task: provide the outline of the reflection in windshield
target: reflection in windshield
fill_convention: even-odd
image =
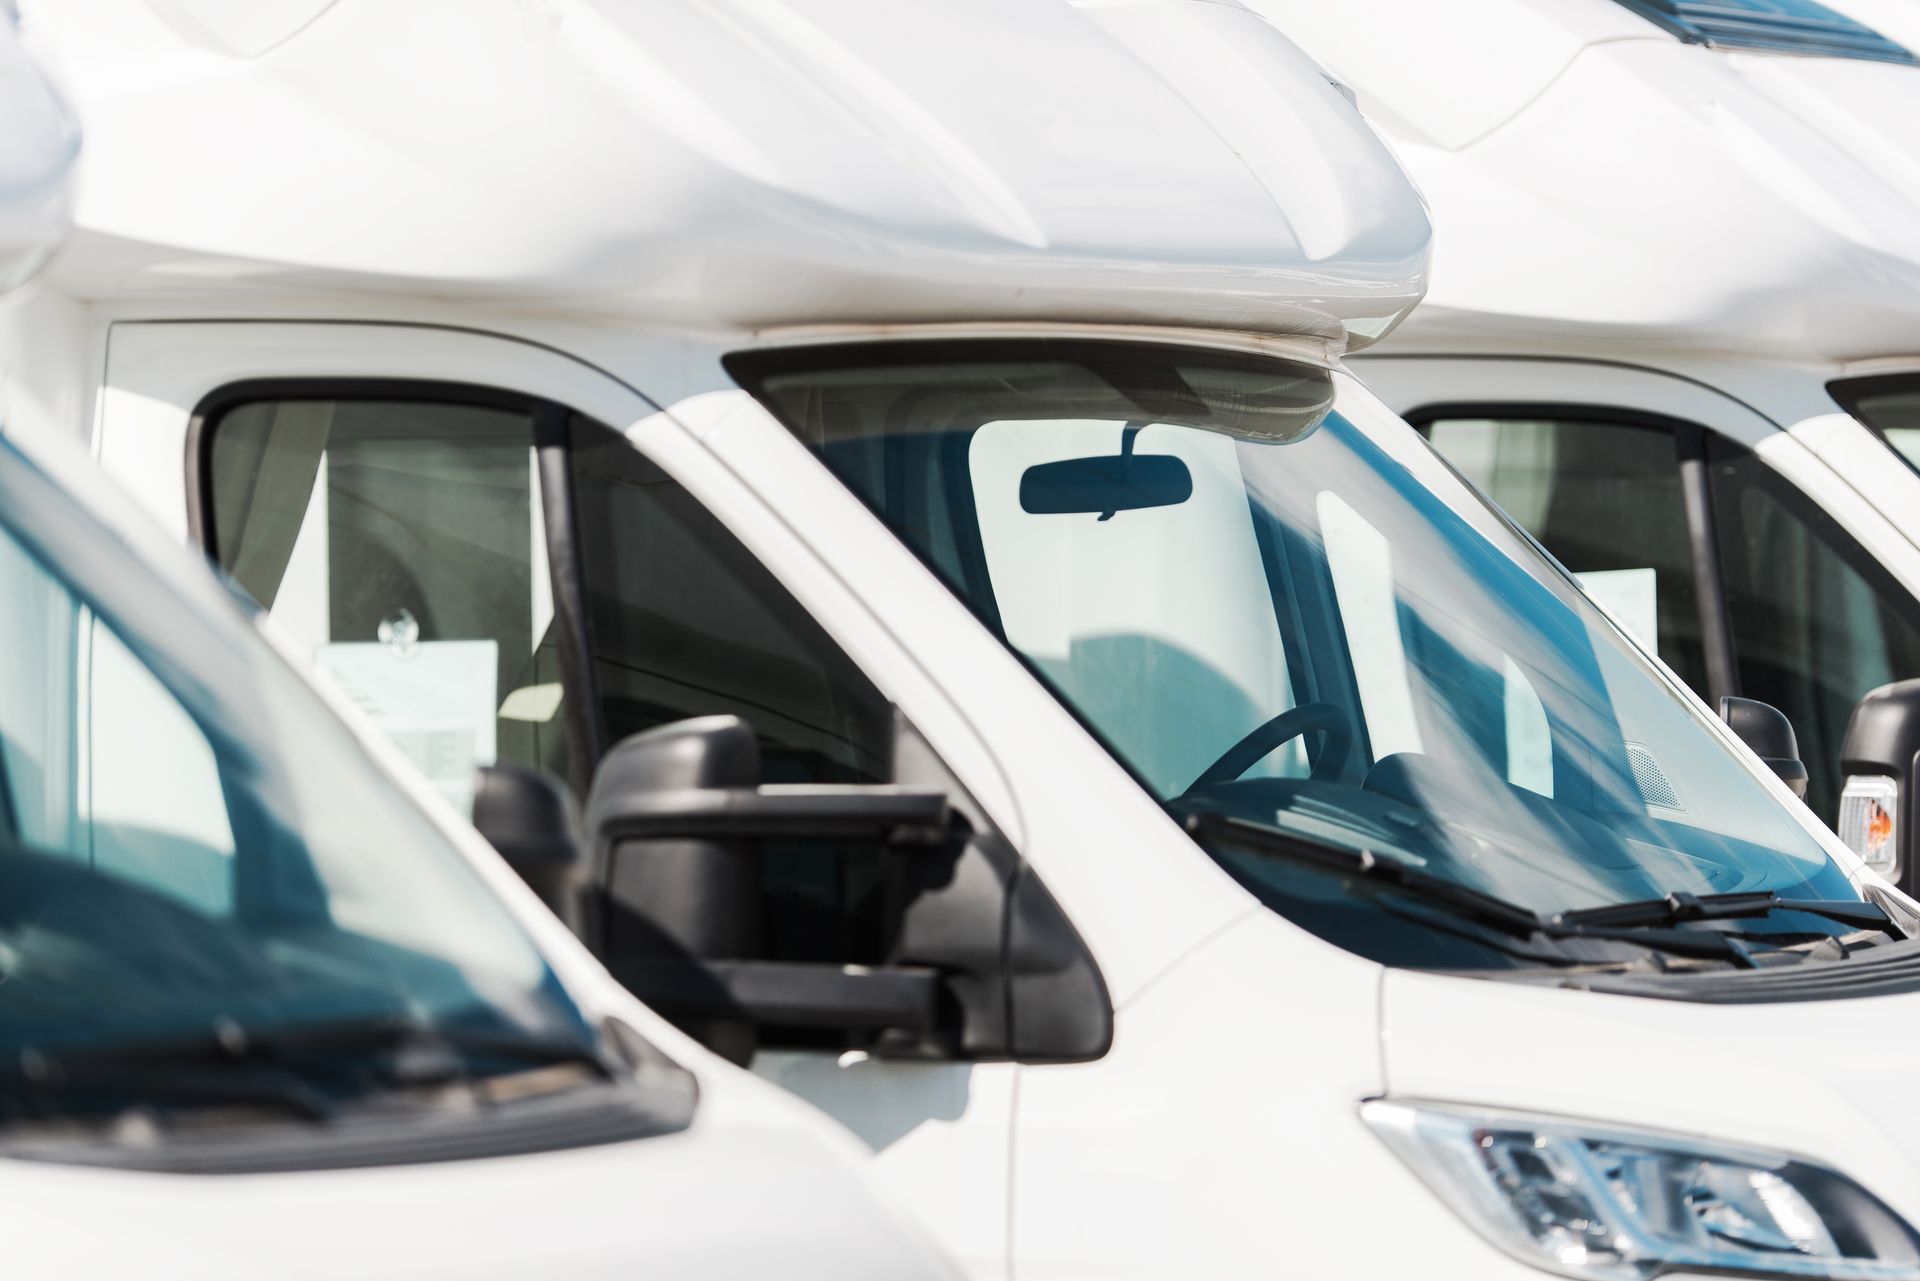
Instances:
[[[1598,613],[1434,459],[1417,437],[1341,376],[1263,358],[1137,344],[918,344],[777,354],[739,362],[750,386],[1036,671],[1157,797],[1177,811],[1226,814],[1349,848],[1371,850],[1543,913],[1665,895],[1767,889],[1800,898],[1858,898],[1815,839]],[[1793,931],[1827,932],[1800,915]]]
[[[145,602],[85,586],[126,558],[111,536],[57,560],[0,522],[0,748],[0,1113],[7,1118],[219,1101],[221,1089],[103,1070],[161,1047],[206,1048],[241,1097],[248,1046],[290,1042],[304,1028],[358,1029],[354,1039],[298,1066],[324,1093],[354,1097],[400,1084],[404,1053],[430,1041],[468,1077],[522,1070],[525,1054],[462,1050],[461,1046],[589,1045],[586,1025],[529,939],[428,819],[377,772],[348,732],[224,600],[181,602],[133,566]],[[88,519],[13,454],[0,452],[1,479],[27,487],[63,519],[62,537],[90,537]]]

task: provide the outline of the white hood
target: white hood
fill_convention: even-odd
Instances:
[[[1906,995],[1733,1004],[1667,1000],[1388,969],[1383,985],[1382,1038],[1388,1093],[1401,1099],[1467,1103],[1681,1133],[1813,1157],[1857,1181],[1911,1221],[1920,1223],[1920,1128],[1909,1095],[1920,1060],[1920,987]]]

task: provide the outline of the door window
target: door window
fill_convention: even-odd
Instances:
[[[1654,650],[1697,692],[1708,688],[1690,538],[1674,436],[1668,429],[1581,418],[1432,418],[1425,427],[1431,441],[1455,467],[1534,536],[1635,636]]]
[[[1920,675],[1920,628],[1910,597],[1825,513],[1750,451],[1715,440],[1711,460],[1713,506],[1742,695],[1772,703],[1792,720],[1809,773],[1808,804],[1831,822],[1837,813],[1842,742],[1849,718],[1857,700],[1876,685]]]
[[[771,782],[872,782],[886,779],[890,769],[893,712],[887,700],[777,580],[692,496],[618,434],[577,417],[572,423],[573,465],[590,646],[607,743],[670,722],[704,715],[733,714],[752,722],[761,739],[763,780]]]
[[[361,706],[457,805],[469,805],[474,767],[507,760],[567,775],[561,682],[531,410],[502,405],[306,398],[252,401],[230,409],[214,421],[208,458],[210,546],[218,560],[346,695]]]
[[[612,430],[576,417],[571,426],[573,470],[590,651],[606,743],[681,719],[722,714],[738,715],[755,727],[761,744],[761,781],[779,783],[872,783],[890,779],[893,723],[891,704],[768,570],[692,495]],[[767,842],[761,863],[765,957],[782,960],[872,964],[884,959],[890,920],[896,919],[898,858],[880,846],[818,840]]]
[[[1910,373],[1862,378],[1830,384],[1829,389],[1834,398],[1858,420],[1878,435],[1912,466],[1920,470],[1920,375]]]

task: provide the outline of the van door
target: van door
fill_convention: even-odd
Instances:
[[[1451,462],[1539,540],[1710,705],[1727,694],[1756,698],[1779,706],[1793,721],[1810,775],[1807,803],[1830,824],[1838,811],[1841,742],[1854,703],[1875,685],[1920,674],[1920,602],[1850,526],[1867,525],[1877,547],[1887,545],[1885,521],[1788,434],[1753,420],[1758,416],[1693,387],[1685,418],[1645,407],[1668,378],[1626,370],[1648,387],[1608,378],[1593,399],[1525,401],[1508,392],[1485,399],[1429,400],[1408,407],[1407,416]]]
[[[534,765],[565,777],[583,797],[601,754],[624,737],[671,721],[732,712],[756,726],[768,782],[886,782],[897,706],[934,741],[951,744],[955,714],[897,679],[913,660],[870,632],[860,662],[821,622],[833,605],[801,600],[782,579],[794,571],[732,532],[750,495],[715,488],[725,478],[704,450],[636,393],[567,357],[506,339],[395,326],[138,324],[115,331],[101,422],[101,460],[211,556],[458,803],[469,799],[473,766],[499,760]],[[753,1066],[845,1122],[881,1156],[885,1176],[937,1211],[929,1224],[982,1277],[1004,1275],[1013,1065],[879,1060],[775,1039]],[[762,908],[780,959],[859,964],[867,867],[860,852],[806,847],[767,861]]]

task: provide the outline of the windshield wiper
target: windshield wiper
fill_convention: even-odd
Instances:
[[[1845,925],[1905,937],[1889,914],[1876,903],[1852,900],[1807,900],[1783,898],[1771,890],[1702,895],[1676,891],[1660,899],[1639,900],[1563,912],[1552,918],[1555,922],[1585,927],[1628,929],[1645,926],[1670,926],[1695,921],[1726,920],[1761,917],[1777,912],[1799,912],[1817,916]]]
[[[1549,921],[1529,909],[1446,878],[1439,877],[1366,850],[1348,850],[1307,840],[1255,822],[1210,812],[1190,813],[1182,822],[1190,835],[1218,834],[1251,844],[1267,852],[1393,884],[1478,922],[1524,937],[1548,930]]]
[[[1349,850],[1310,841],[1259,823],[1210,812],[1187,814],[1182,823],[1191,835],[1217,834],[1251,845],[1262,851],[1383,882],[1473,921],[1519,936],[1619,942],[1680,956],[1725,961],[1741,968],[1756,968],[1754,953],[1743,941],[1720,931],[1656,927],[1674,923],[1663,919],[1626,924],[1604,919],[1585,920],[1572,913],[1548,916],[1455,881],[1428,873],[1366,850]]]
[[[469,1076],[468,1059],[493,1058],[535,1067],[578,1063],[611,1080],[615,1072],[594,1046],[574,1039],[477,1030],[395,1016],[356,1019],[300,1026],[247,1029],[231,1018],[219,1018],[185,1035],[163,1040],[67,1048],[27,1047],[20,1056],[26,1080],[45,1079],[50,1083],[126,1079],[137,1084],[140,1073],[182,1068],[260,1067],[281,1069],[293,1083],[305,1079],[297,1064],[303,1056],[361,1050],[392,1050],[396,1053],[442,1057],[431,1076]],[[318,1092],[308,1091],[307,1111],[321,1111]],[[424,1076],[417,1061],[405,1076],[413,1084]]]

